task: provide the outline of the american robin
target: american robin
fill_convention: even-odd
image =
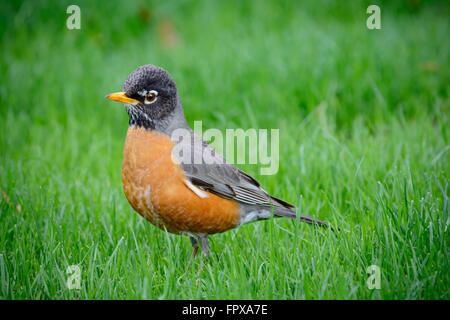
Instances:
[[[123,102],[129,117],[129,124],[123,154],[122,177],[124,192],[133,209],[157,227],[176,234],[189,236],[193,249],[192,255],[188,265],[196,254],[200,245],[206,258],[209,254],[208,235],[224,232],[247,223],[270,218],[272,211],[274,217],[296,218],[296,207],[267,193],[253,177],[228,163],[214,149],[191,130],[186,121],[176,85],[166,70],[153,65],[145,65],[138,68],[128,76],[123,85],[123,91],[106,95],[108,99]],[[328,223],[301,214],[300,221],[328,227]]]

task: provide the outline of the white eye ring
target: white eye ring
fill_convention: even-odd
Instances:
[[[154,90],[150,90],[145,96],[144,101],[145,104],[150,104],[154,103],[157,100],[158,92]]]

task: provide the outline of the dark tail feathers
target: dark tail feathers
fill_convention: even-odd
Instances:
[[[296,213],[286,208],[274,208],[274,215],[276,216],[289,218],[294,219],[297,217]],[[311,224],[316,224],[320,226],[326,227],[330,227],[329,223],[316,219],[313,218],[303,214],[300,214],[300,220],[303,222]]]

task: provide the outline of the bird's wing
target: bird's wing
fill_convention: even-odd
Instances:
[[[178,141],[176,147],[177,152],[171,154],[181,165],[188,180],[187,184],[198,196],[202,197],[206,196],[202,191],[206,191],[224,198],[235,200],[251,211],[255,208],[273,208],[273,213],[278,216],[293,218],[297,217],[294,206],[284,201],[269,194],[261,188],[258,181],[243,171],[226,162],[220,154],[198,136],[191,131],[190,137]],[[316,224],[323,226],[329,226],[328,223],[313,218],[306,215],[300,214],[300,220],[307,223]]]
[[[195,134],[193,134],[192,141],[187,140],[178,142],[178,150],[189,150],[189,156],[184,158],[178,154],[174,154],[175,158],[179,161],[184,171],[187,178],[194,185],[202,190],[215,194],[224,198],[236,200],[241,203],[266,207],[278,207],[291,210],[295,210],[295,206],[272,196],[262,189],[258,181],[243,171],[226,162],[220,154],[215,151],[212,147]]]

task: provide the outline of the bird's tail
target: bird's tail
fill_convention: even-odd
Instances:
[[[274,214],[275,216],[284,217],[288,218],[295,219],[297,218],[297,214],[296,212],[297,208],[293,205],[283,200],[270,195],[269,195],[272,200],[273,201],[279,204],[281,206],[274,206]],[[330,224],[326,222],[319,220],[303,214],[300,214],[300,220],[303,222],[311,224],[315,224],[324,227],[330,227]]]
[[[296,212],[292,211],[292,209],[285,208],[281,208],[277,207],[278,208],[274,208],[274,215],[276,216],[294,219],[298,218]],[[329,227],[330,226],[328,222],[325,222],[311,217],[303,214],[300,214],[300,220],[305,223],[314,224],[325,227]]]

